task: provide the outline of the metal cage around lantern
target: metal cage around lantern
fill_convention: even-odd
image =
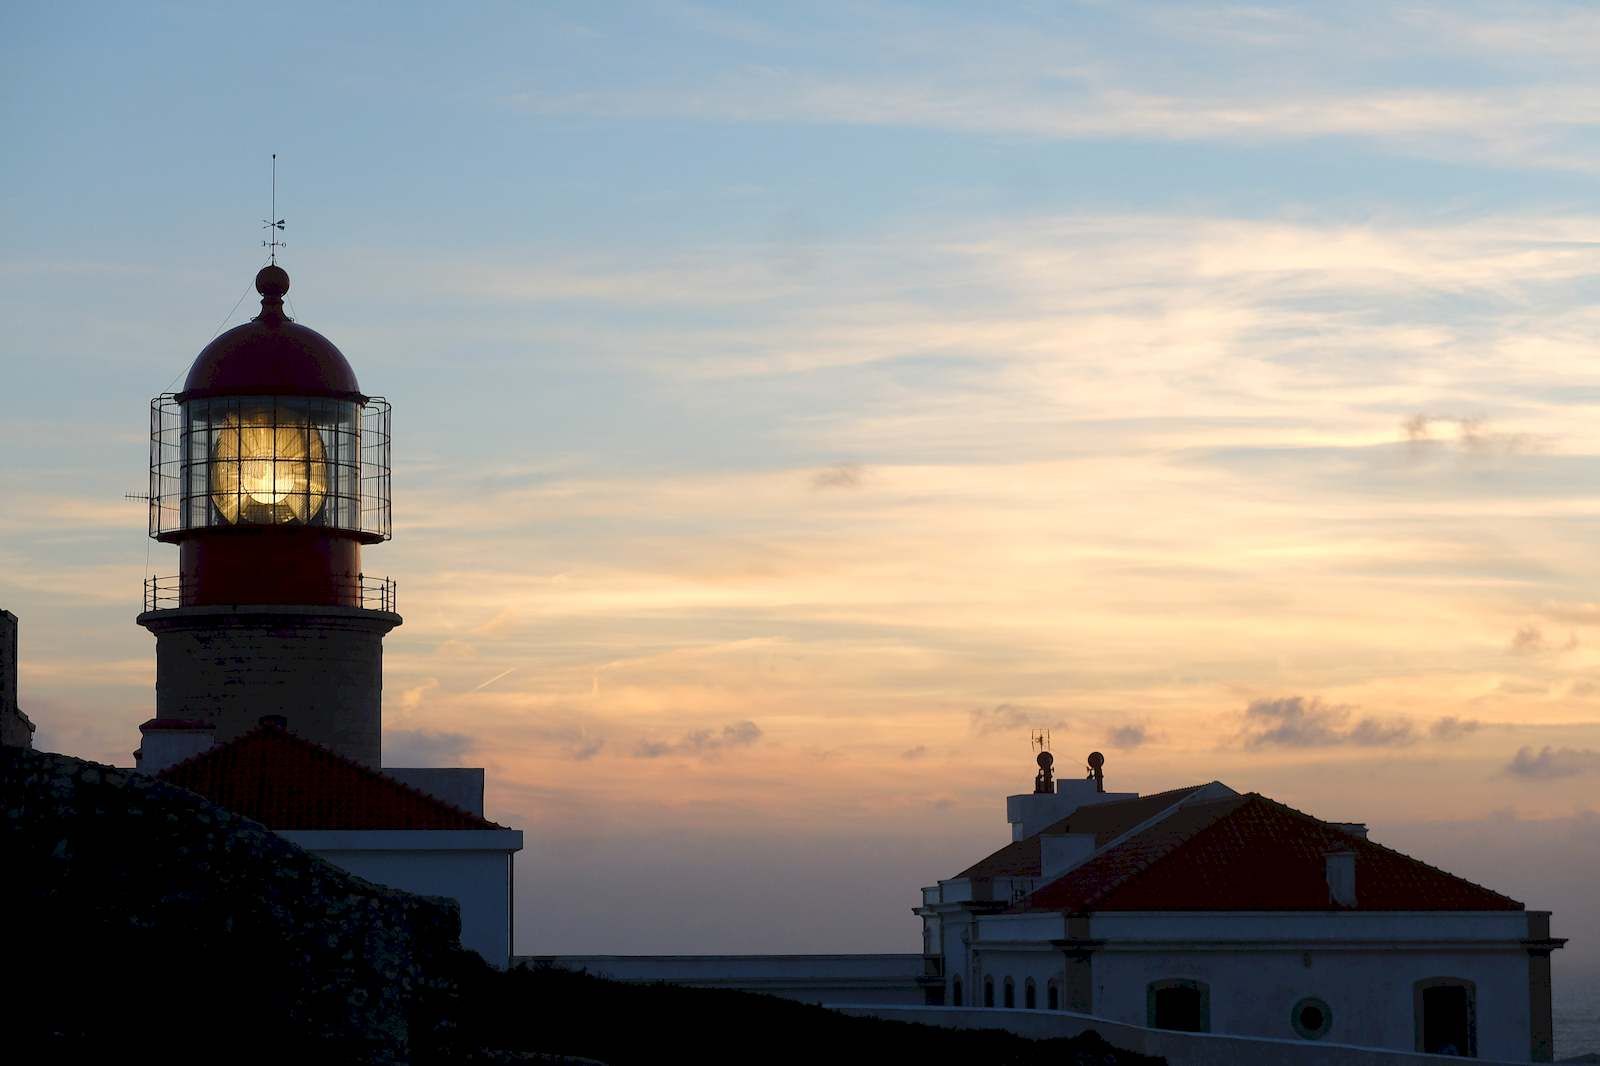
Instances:
[[[151,401],[149,532],[153,538],[172,542],[191,530],[272,526],[297,526],[344,531],[370,543],[389,539],[392,533],[390,450],[391,405],[380,396],[359,400],[290,396],[235,396],[179,398],[168,392]]]

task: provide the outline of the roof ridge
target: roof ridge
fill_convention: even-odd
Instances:
[[[507,828],[480,815],[384,773],[381,768],[375,769],[317,742],[279,726],[259,724],[239,735],[162,769],[156,776],[162,778],[179,768],[199,763],[247,740],[283,738],[347,768],[357,771],[368,779],[386,787],[397,789],[459,816],[479,820],[487,828],[502,829]]]
[[[1409,854],[1364,837],[1357,836],[1338,829],[1334,823],[1330,823],[1258,792],[1252,792],[1247,795],[1279,808],[1293,816],[1316,823],[1348,838],[1358,851],[1363,847],[1383,852],[1426,868],[1438,874],[1466,884],[1512,903],[1526,907],[1522,902],[1493,889],[1450,872]]]
[[[1159,849],[1121,876],[1115,878],[1086,896],[1083,901],[1086,909],[1105,896],[1141,876],[1181,847],[1187,845],[1204,833],[1215,827],[1220,821],[1240,808],[1248,798],[1248,794],[1219,798],[1192,805],[1186,809],[1193,811],[1230,804],[1232,809],[1220,811],[1212,818],[1186,835],[1179,835],[1164,847]],[[1128,838],[1115,848],[1109,848],[1101,855],[1108,855],[1127,846],[1146,834],[1158,831],[1170,819],[1162,819],[1136,835]],[[1092,859],[1076,869],[1083,869],[1092,863]]]
[[[1030,836],[1037,837],[1050,834],[1052,830],[1084,814],[1136,803],[1144,803],[1166,796],[1181,793],[1192,794],[1207,786],[1203,784],[1164,790],[1160,792],[1097,803],[1089,803],[1076,808],[1069,814],[1049,824]],[[1182,801],[1175,798],[1169,806]]]

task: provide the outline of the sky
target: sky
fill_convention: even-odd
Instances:
[[[176,572],[175,551],[144,536],[147,413],[215,332],[251,317],[275,151],[291,314],[338,343],[367,391],[394,403],[394,540],[366,551],[365,570],[396,579],[404,624],[385,641],[385,762],[487,767],[489,816],[526,832],[516,876],[519,953],[917,951],[916,892],[1008,841],[1003,796],[1032,786],[1031,729],[1048,728],[1064,771],[1101,749],[1110,788],[1148,792],[1218,779],[1326,818],[1369,822],[1374,838],[1555,913],[1559,970],[1600,967],[1600,442],[1600,14],[1585,4],[297,4],[273,5],[11,3],[0,12],[0,493],[0,604],[22,618],[21,695],[43,747],[124,765],[153,706],[153,638],[134,624],[143,577]]]

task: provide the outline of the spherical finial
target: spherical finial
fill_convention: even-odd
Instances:
[[[280,301],[290,288],[290,278],[286,271],[275,264],[270,264],[259,271],[255,279],[255,287],[264,299]]]
[[[1052,769],[1054,760],[1052,754],[1047,751],[1041,751],[1036,758],[1036,762],[1042,771]]]
[[[1098,770],[1104,766],[1105,758],[1103,754],[1097,751],[1089,753],[1087,761],[1090,768]]]

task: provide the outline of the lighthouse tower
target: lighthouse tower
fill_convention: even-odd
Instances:
[[[157,396],[151,403],[149,536],[179,546],[178,575],[146,579],[144,610],[136,621],[155,635],[157,655],[156,718],[143,726],[145,762],[160,749],[160,764],[235,738],[268,721],[370,768],[380,765],[382,637],[402,621],[395,611],[394,584],[365,574],[361,549],[390,539],[390,404],[363,392],[348,361],[332,342],[284,314],[290,276],[274,262],[255,276],[262,307],[258,317],[215,338],[195,359],[181,391]]]

